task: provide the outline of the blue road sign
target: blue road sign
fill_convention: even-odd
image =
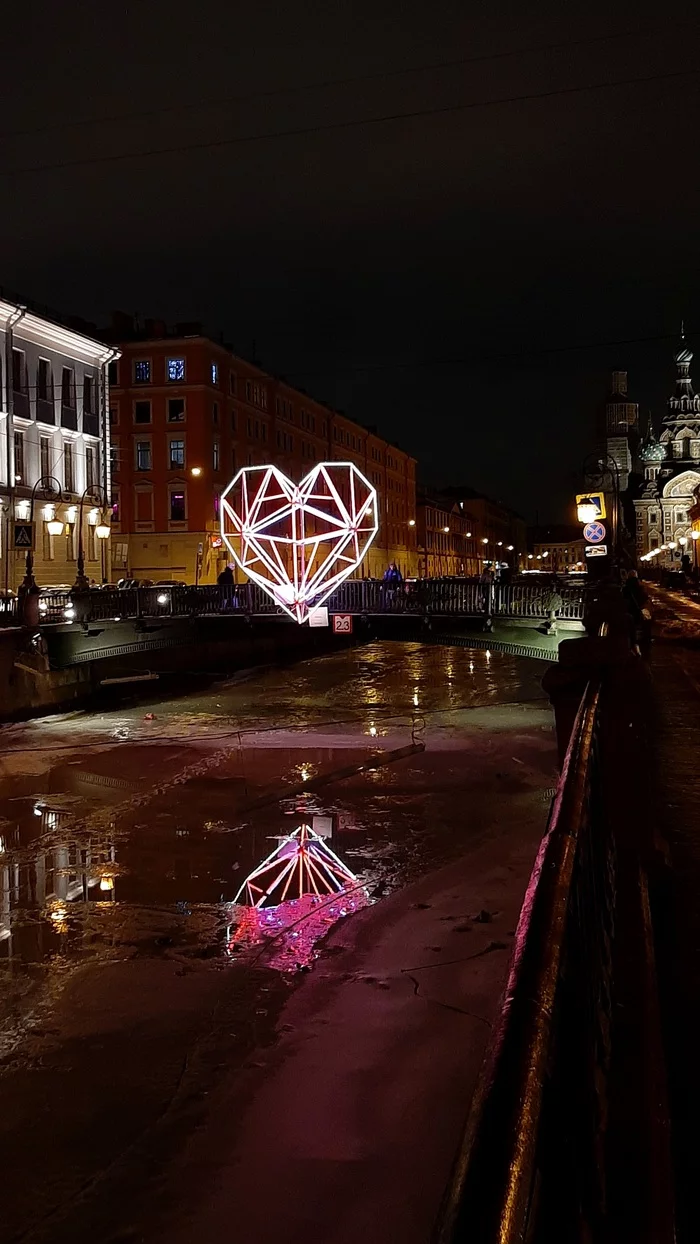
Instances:
[[[605,540],[606,534],[606,529],[602,522],[595,521],[586,525],[583,530],[584,539],[590,543],[596,544]]]

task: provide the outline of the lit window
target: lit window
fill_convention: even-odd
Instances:
[[[86,463],[86,488],[93,488],[97,483],[98,470],[97,469],[97,450],[95,446],[89,445],[85,449]]]
[[[213,386],[218,386],[219,380],[219,373],[218,364],[212,360],[211,367],[211,382]]]
[[[138,441],[136,444],[136,466],[138,471],[146,471],[151,469],[151,445],[150,441]]]
[[[150,360],[135,360],[133,366],[134,382],[138,384],[150,383],[151,379],[151,364]]]
[[[212,463],[214,471],[219,471],[220,467],[220,443],[216,439],[213,443]]]
[[[185,466],[185,441],[179,440],[170,440],[169,447],[169,455],[170,469],[174,470]]]
[[[170,522],[184,522],[186,517],[185,508],[185,496],[183,491],[172,491],[170,494]]]
[[[185,380],[185,359],[181,357],[166,359],[166,377],[169,382],[179,382]]]
[[[50,476],[51,471],[51,442],[49,437],[40,436],[40,469],[42,477]]]
[[[75,491],[74,476],[73,451],[73,444],[69,441],[65,441],[63,450],[64,468],[64,485],[66,489],[71,492]]]
[[[185,421],[185,402],[184,398],[172,398],[168,400],[168,423]]]

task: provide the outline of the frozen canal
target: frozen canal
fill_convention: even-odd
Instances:
[[[411,1154],[396,1155],[396,1135],[407,1125],[400,1086],[412,1073],[404,1055],[412,1048],[422,1069],[426,1111],[441,1102],[432,1187],[424,1190],[420,1207],[401,1194],[406,1218],[395,1238],[422,1239],[454,1147],[505,973],[517,913],[557,774],[551,715],[539,683],[544,665],[502,654],[417,644],[376,644],[218,684],[205,693],[5,727],[0,738],[0,983],[2,1003],[0,1110],[6,1189],[0,1241],[228,1239],[227,1221],[260,1244],[281,1237],[300,1242],[341,1196],[367,1186],[367,1213],[319,1231],[325,1243],[372,1235],[372,1213],[396,1213],[395,1177],[411,1180]],[[235,900],[249,875],[302,823],[314,826],[345,872],[339,895],[272,894],[259,914]],[[397,1077],[396,1101],[382,1109],[388,1135],[372,1124],[376,1189],[367,1177],[364,1092],[346,1047],[361,1051],[366,1085],[386,1082],[388,1059]],[[309,1130],[291,1086],[308,1081],[315,1133],[328,1141],[306,1156],[290,1120]],[[279,1166],[294,1186],[272,1198],[261,1187]],[[417,1088],[410,1113],[416,1125],[422,1108]],[[303,1061],[325,1047],[330,1042],[319,1066]],[[433,1081],[435,1058],[443,1059],[444,1077]]]

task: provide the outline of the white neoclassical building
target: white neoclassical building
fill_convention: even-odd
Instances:
[[[694,393],[690,376],[690,366],[693,356],[683,339],[675,357],[677,372],[675,392],[669,400],[658,440],[651,434],[640,454],[644,469],[644,480],[639,497],[635,500],[637,557],[674,542],[676,547],[666,553],[665,560],[678,562],[690,538],[691,522],[688,511],[696,501],[696,490],[700,489],[700,397]]]
[[[26,551],[18,545],[16,524],[34,519],[34,573],[40,587],[75,581],[78,552],[82,542],[87,575],[97,580],[108,567],[108,543],[94,540],[98,521],[110,502],[110,433],[108,417],[108,365],[119,353],[97,340],[0,295],[0,593],[17,589],[24,575]],[[48,494],[42,481],[49,481],[56,495]]]

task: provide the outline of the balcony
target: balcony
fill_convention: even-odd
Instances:
[[[61,427],[74,431],[78,431],[77,409],[73,406],[69,406],[61,404]]]
[[[56,421],[55,416],[55,405],[52,399],[41,398],[37,397],[36,408],[36,419],[38,423],[54,426]]]

